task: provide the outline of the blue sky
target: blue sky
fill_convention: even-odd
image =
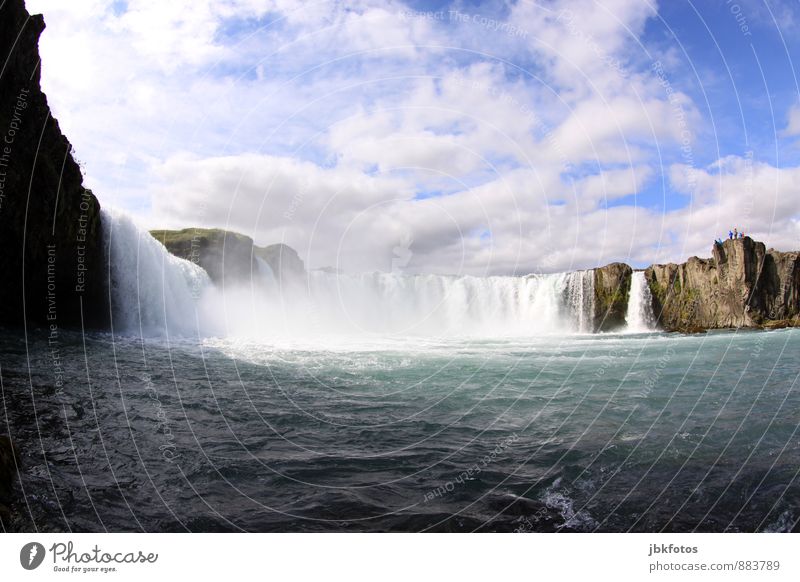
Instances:
[[[29,10],[43,13],[48,25],[41,42],[43,87],[101,203],[125,209],[146,226],[216,226],[244,232],[261,244],[283,241],[295,247],[311,267],[335,266],[350,271],[388,270],[398,249],[412,253],[406,271],[507,275],[583,268],[618,260],[638,266],[709,255],[710,243],[735,225],[776,248],[800,248],[800,101],[794,62],[798,52],[800,9],[796,2],[728,1],[559,0],[542,2],[450,2],[247,0],[105,1],[28,0]]]

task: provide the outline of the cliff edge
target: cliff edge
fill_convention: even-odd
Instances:
[[[108,315],[107,299],[104,285],[104,261],[99,202],[91,192],[84,188],[81,172],[71,153],[72,148],[52,114],[40,85],[40,63],[38,40],[46,25],[41,15],[30,16],[21,0],[7,0],[0,4],[0,249],[0,267],[4,280],[0,288],[0,325],[18,326],[26,323],[75,327],[106,327]]]
[[[594,269],[595,278],[594,283],[594,331],[612,331],[624,327],[626,323],[626,315],[631,283],[632,269],[628,264],[618,262]]]
[[[251,238],[243,234],[220,229],[188,228],[181,230],[153,230],[149,233],[164,245],[171,254],[190,261],[205,269],[214,283],[230,285],[250,280],[253,274],[261,271],[259,260],[269,268],[278,281],[305,276],[304,264],[295,250],[285,244],[275,244],[264,247],[257,246]]]
[[[797,252],[780,252],[773,249],[766,250],[763,243],[746,237],[738,239],[729,239],[712,247],[712,258],[704,259],[693,257],[683,264],[656,264],[645,270],[653,299],[654,312],[662,327],[669,331],[698,331],[704,329],[748,327],[772,327],[797,325],[800,308],[800,263]]]

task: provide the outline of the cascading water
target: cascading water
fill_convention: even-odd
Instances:
[[[653,313],[652,302],[652,296],[650,290],[644,271],[635,271],[632,275],[629,297],[626,315],[627,331],[636,332],[643,332],[653,330],[655,326],[655,317]]]
[[[255,257],[255,261],[257,276],[258,279],[261,284],[268,287],[273,287],[277,285],[277,279],[270,265],[260,257]]]
[[[588,270],[569,273],[566,276],[565,298],[569,313],[578,332],[592,332],[594,328],[595,296],[594,289],[594,270]]]
[[[304,281],[278,282],[262,296],[226,289],[222,297],[209,298],[210,305],[222,301],[225,315],[225,335],[244,336],[324,336],[373,334],[405,336],[517,336],[592,331],[594,303],[593,272],[513,277],[481,277],[376,273],[357,275],[339,274],[312,270]]]
[[[109,245],[112,291],[112,308],[115,331],[149,335],[206,335],[259,338],[379,335],[443,337],[450,336],[523,336],[594,331],[594,272],[590,270],[570,273],[516,277],[493,276],[487,277],[377,273],[353,275],[314,271],[296,280],[280,280],[265,261],[256,257],[253,263],[252,281],[242,281],[240,285],[214,286],[205,271],[194,263],[172,256],[165,247],[123,214],[103,211],[103,224]]]
[[[174,256],[145,230],[139,228],[131,218],[121,212],[102,210],[101,220],[107,245],[110,269],[111,303],[114,330],[119,333],[131,333],[149,335],[190,335],[197,332],[197,300],[210,285],[209,277],[203,269],[189,261]]]

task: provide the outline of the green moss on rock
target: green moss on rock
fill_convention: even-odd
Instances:
[[[624,263],[612,263],[594,270],[595,279],[594,283],[595,301],[595,322],[594,326],[597,331],[610,331],[622,327],[626,324],[625,319],[631,282],[632,268]]]
[[[261,258],[279,279],[301,275],[305,272],[302,262],[294,249],[286,245],[279,244],[262,247],[257,246],[250,237],[236,232],[212,228],[188,228],[180,230],[154,230],[150,231],[155,238],[164,244],[170,253],[199,265],[206,270],[212,280],[218,284],[234,284],[245,281],[249,281],[253,274],[260,271],[256,259]]]

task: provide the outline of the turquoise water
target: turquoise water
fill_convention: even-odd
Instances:
[[[800,395],[798,391],[800,331],[783,330],[770,332],[726,332],[687,336],[677,334],[579,335],[485,340],[359,337],[276,344],[218,339],[173,342],[86,336],[61,334],[56,368],[43,331],[30,333],[28,344],[8,332],[0,337],[3,392],[9,414],[6,427],[24,451],[24,467],[16,514],[5,529],[103,531],[789,531],[800,517]],[[64,386],[56,387],[54,377],[60,369]]]

